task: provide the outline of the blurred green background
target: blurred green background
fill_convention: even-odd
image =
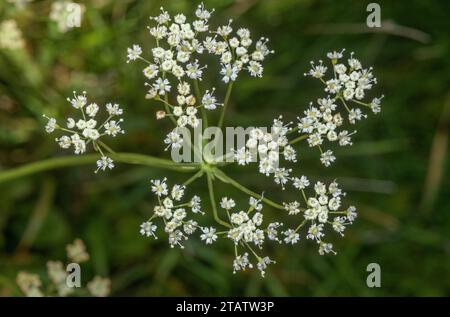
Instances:
[[[21,296],[14,280],[18,271],[25,270],[45,275],[45,262],[51,259],[65,259],[65,245],[78,236],[85,241],[92,258],[89,271],[112,278],[112,295],[139,296],[193,295],[360,296],[413,296],[450,295],[450,180],[447,142],[450,117],[450,1],[380,1],[383,29],[365,28],[367,1],[271,0],[206,0],[206,6],[216,8],[211,24],[218,25],[233,16],[237,26],[248,26],[255,36],[267,36],[276,53],[267,60],[263,79],[255,79],[243,74],[234,89],[227,123],[238,126],[267,125],[278,113],[294,120],[311,101],[322,95],[320,83],[303,76],[311,60],[323,59],[327,51],[344,48],[355,53],[365,65],[373,65],[379,81],[372,96],[385,95],[381,114],[370,117],[358,125],[353,147],[336,150],[338,159],[331,168],[322,168],[316,154],[302,154],[299,169],[312,179],[330,181],[337,178],[348,193],[346,202],[357,205],[360,216],[355,224],[347,229],[345,237],[333,239],[338,256],[318,256],[316,245],[305,240],[293,247],[271,245],[265,252],[277,260],[263,280],[255,270],[232,275],[233,246],[228,240],[207,248],[196,239],[191,239],[184,251],[169,248],[165,239],[144,239],[139,234],[139,225],[151,211],[154,203],[148,184],[151,178],[168,176],[172,181],[183,182],[187,176],[165,171],[120,164],[113,172],[94,174],[92,165],[50,171],[0,184],[0,296]],[[161,1],[103,0],[81,1],[87,6],[81,27],[62,34],[47,18],[51,1],[34,1],[21,11],[5,0],[0,0],[0,20],[15,19],[24,36],[27,46],[22,50],[0,49],[0,172],[31,162],[65,154],[43,130],[43,113],[63,118],[71,109],[65,99],[74,89],[87,91],[97,103],[119,102],[126,110],[124,127],[128,133],[111,143],[116,150],[142,153],[168,158],[169,153],[163,151],[162,139],[171,122],[154,121],[155,103],[146,99],[140,64],[126,64],[126,48],[140,42],[146,50],[152,46],[146,26],[162,4],[172,13],[181,12],[191,14],[198,2],[179,0]],[[293,191],[279,192],[271,180],[255,173],[255,166],[243,169],[227,168],[228,173],[258,191],[275,192],[281,199],[295,199]],[[372,262],[381,264],[382,288],[371,289],[366,286],[366,266]],[[216,196],[232,196],[242,205],[248,199],[229,186],[216,186]],[[206,193],[206,183],[204,179],[192,185],[187,194]],[[266,213],[274,211],[265,206]]]

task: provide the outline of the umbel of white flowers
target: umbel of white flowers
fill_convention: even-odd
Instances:
[[[58,124],[56,119],[44,115],[48,120],[45,129],[47,133],[52,133],[56,130],[64,134],[55,140],[62,149],[72,149],[76,155],[84,154],[88,145],[91,144],[95,151],[100,153],[101,156],[97,162],[97,168],[96,173],[100,170],[112,169],[114,167],[113,160],[104,153],[112,152],[109,147],[101,140],[106,137],[115,137],[119,134],[125,133],[120,124],[123,120],[120,116],[124,113],[118,104],[107,103],[102,109],[107,113],[103,121],[97,121],[97,115],[101,107],[95,103],[88,103],[86,92],[79,94],[73,91],[73,98],[67,98],[68,102],[80,112],[80,119],[69,117],[65,124]]]
[[[300,241],[302,232],[305,237],[317,243],[319,254],[334,253],[332,244],[324,241],[326,225],[343,237],[347,225],[352,224],[356,217],[356,208],[352,206],[345,209],[341,209],[341,197],[345,195],[336,182],[333,182],[327,186],[319,181],[312,187],[312,195],[307,195],[306,191],[310,186],[310,182],[304,175],[302,177],[294,180],[293,186],[299,190],[304,199],[304,203],[294,202],[284,203],[286,211],[300,220],[298,225],[294,228],[281,229],[283,223],[278,222],[264,223],[262,199],[250,198],[248,207],[243,210],[237,207],[235,202],[232,198],[223,197],[219,205],[227,214],[227,229],[219,232],[215,227],[199,225],[198,220],[191,218],[200,215],[199,219],[205,215],[201,210],[199,196],[194,196],[187,202],[181,202],[185,191],[185,186],[181,185],[168,186],[166,178],[151,181],[151,189],[158,201],[149,219],[141,224],[140,232],[143,236],[157,238],[158,223],[162,226],[163,230],[168,236],[168,242],[172,248],[176,246],[184,248],[183,243],[198,230],[201,239],[207,245],[213,244],[219,237],[230,241],[234,244],[235,256],[233,264],[233,272],[253,267],[253,260],[263,277],[267,265],[274,262],[268,257],[257,254],[263,249],[264,244],[268,241],[293,245]],[[250,254],[254,260],[248,259]]]
[[[295,124],[291,121],[287,122],[280,116],[274,119],[270,129],[252,128],[244,146],[230,151],[236,165],[245,166],[258,162],[258,171],[266,177],[271,177],[282,190],[289,189],[296,191],[299,199],[278,203],[245,187],[225,174],[220,163],[204,158],[200,150],[200,161],[193,169],[196,173],[182,184],[169,187],[166,178],[151,181],[151,188],[158,202],[149,218],[141,224],[140,232],[143,236],[157,238],[159,230],[166,232],[170,246],[183,248],[186,241],[197,232],[206,245],[212,245],[220,238],[231,241],[234,248],[233,272],[255,267],[264,275],[268,265],[275,262],[261,253],[266,243],[298,244],[302,237],[317,243],[319,254],[336,254],[328,238],[331,231],[343,237],[346,226],[353,223],[357,215],[355,206],[343,207],[342,199],[345,195],[336,181],[326,184],[319,181],[314,184],[304,175],[298,175],[299,152],[315,148],[320,155],[320,162],[328,168],[336,159],[330,145],[352,146],[352,137],[356,132],[345,127],[366,118],[368,112],[379,113],[383,96],[366,101],[366,97],[377,82],[371,68],[364,68],[352,52],[345,58],[344,50],[327,53],[328,63],[311,61],[311,69],[304,75],[318,79],[324,87],[324,95],[308,106]],[[266,37],[254,41],[249,30],[245,28],[234,29],[231,20],[227,24],[214,28],[210,26],[209,21],[214,10],[207,10],[201,3],[195,11],[194,18],[190,21],[183,13],[172,16],[162,8],[159,15],[151,18],[155,25],[149,27],[149,32],[156,42],[150,57],[145,57],[142,48],[136,44],[127,49],[127,62],[138,61],[144,63],[143,75],[146,79],[146,98],[154,101],[159,107],[156,111],[156,120],[169,118],[174,126],[163,141],[167,149],[180,147],[183,141],[182,128],[196,129],[202,117],[202,128],[208,128],[208,113],[217,110],[220,114],[217,126],[222,128],[232,88],[243,72],[259,79],[263,73],[263,62],[272,51],[268,49]],[[94,103],[88,104],[86,94],[75,94],[68,100],[80,113],[81,119],[69,118],[65,126],[57,124],[56,118],[48,118],[46,129],[49,134],[57,130],[65,134],[55,140],[63,148],[72,148],[76,154],[83,154],[90,143],[99,156],[96,171],[114,167],[113,160],[105,154],[114,153],[104,142],[102,138],[123,133],[120,124],[123,111],[117,104],[111,104],[101,107]],[[238,208],[232,198],[223,197],[218,209],[213,187],[214,181],[222,181],[250,195],[248,208]],[[186,186],[202,176],[206,176],[211,207],[207,213],[202,212],[200,195],[195,195],[189,200],[183,201]],[[284,211],[283,217],[293,217],[296,226],[285,225],[280,221],[264,223],[263,204]],[[215,87],[207,87],[209,80],[204,80],[205,68],[212,69],[218,65],[218,75],[227,89],[222,102]],[[100,108],[106,108],[107,116],[101,125],[94,119]],[[209,54],[218,58],[216,63],[202,64],[202,57]],[[203,224],[211,214],[221,229]],[[295,149],[296,145],[303,141],[308,145]],[[253,155],[258,155],[260,160],[253,160]]]

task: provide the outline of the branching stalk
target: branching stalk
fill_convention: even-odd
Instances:
[[[99,158],[99,154],[86,154],[88,155],[76,156],[66,156],[48,159],[35,162],[0,172],[0,183],[6,182],[18,178],[37,173],[49,170],[72,166],[77,166],[95,163]],[[178,163],[168,160],[140,154],[132,153],[118,153],[114,154],[110,154],[110,156],[114,161],[123,163],[134,164],[183,172],[191,172],[199,170],[199,164],[188,164]]]
[[[222,128],[225,114],[227,106],[229,102],[229,100],[233,86],[233,81],[230,81],[228,85],[226,93],[222,110],[218,124],[218,129]]]
[[[231,178],[221,171],[218,169],[216,167],[213,171],[214,175],[223,182],[226,183],[230,184],[243,192],[256,198],[261,200],[267,204],[277,209],[284,210],[285,210],[284,206],[283,206],[268,199],[260,195],[245,187],[238,182]]]
[[[231,226],[226,222],[219,218],[217,207],[216,205],[214,192],[213,185],[212,175],[208,172],[207,175],[207,180],[208,186],[209,196],[211,203],[213,211],[214,219],[220,224],[226,227],[231,228]]]

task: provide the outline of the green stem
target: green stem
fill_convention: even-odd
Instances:
[[[363,106],[371,108],[370,105],[370,104],[362,102],[358,100],[354,99],[350,99],[350,101],[351,101],[358,104],[363,105]]]
[[[294,139],[289,142],[289,145],[292,145],[297,143],[309,137],[307,136],[309,135],[302,135]]]
[[[200,170],[196,173],[183,183],[184,186],[188,186],[190,184],[198,178],[201,178],[199,177],[203,176],[204,171],[202,170]]]
[[[210,199],[213,211],[214,219],[220,224],[226,227],[231,228],[231,226],[220,218],[218,214],[218,212],[215,200],[213,185],[213,182],[211,174],[208,171],[207,175],[207,179],[209,194]]]
[[[133,153],[117,153],[112,155],[111,154],[111,158],[116,161],[124,163],[142,165],[152,167],[158,167],[172,170],[177,171],[185,172],[189,172],[198,170],[200,166],[198,164],[188,163],[177,163],[170,160],[155,157],[141,154]]]
[[[342,102],[347,111],[350,112],[350,110],[347,104],[344,99],[345,98],[340,97],[339,98]]]
[[[113,150],[103,142],[101,140],[97,140],[97,143],[102,147],[107,150],[110,154],[115,154],[115,151]]]
[[[208,123],[208,119],[206,111],[204,107],[201,107],[201,111],[203,123],[203,129],[204,129],[208,128],[209,124]],[[194,89],[198,104],[199,103],[201,102],[201,95],[199,87],[198,80],[194,80]]]
[[[167,93],[165,93],[164,98],[164,100],[162,100],[164,104],[165,108],[167,114],[172,114],[170,109],[169,106],[168,97]],[[173,123],[176,127],[177,125],[177,120],[172,116],[169,117],[169,118]]]
[[[232,89],[233,85],[233,81],[230,81],[228,85],[224,101],[223,107],[218,124],[218,128],[220,129],[222,127],[226,110],[228,104]]]
[[[287,132],[287,135],[289,135],[299,130],[299,127],[297,126],[294,128],[293,128]]]
[[[155,100],[158,101],[162,102],[165,105],[170,108],[174,108],[174,106],[169,103],[169,102],[165,100],[160,98],[158,94],[156,98],[155,96]]]
[[[213,171],[214,175],[223,182],[226,183],[230,184],[245,193],[256,198],[261,200],[267,204],[277,209],[284,210],[285,210],[284,206],[283,206],[268,199],[260,195],[245,187],[233,179],[231,178],[221,171],[219,169],[215,168]]]
[[[99,154],[87,154],[89,155],[75,156],[67,156],[48,159],[31,163],[3,171],[0,171],[0,183],[6,182],[18,178],[44,171],[73,166],[77,166],[95,163],[99,158]],[[168,160],[140,154],[130,153],[118,153],[110,155],[112,159],[118,162],[162,168],[182,172],[188,172],[197,171],[200,165],[196,164],[188,164],[178,163]]]
[[[297,231],[304,226],[306,222],[306,219],[304,219],[297,227],[295,230],[295,232],[299,232]]]

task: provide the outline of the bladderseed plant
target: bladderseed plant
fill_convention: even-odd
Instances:
[[[98,155],[95,172],[112,169],[117,162],[137,164],[192,174],[183,184],[172,184],[167,178],[151,180],[149,187],[157,199],[152,214],[140,225],[140,232],[144,237],[155,238],[167,235],[169,246],[182,248],[189,238],[196,235],[207,245],[212,245],[219,239],[227,239],[234,248],[233,273],[255,267],[264,275],[268,265],[276,262],[263,253],[264,243],[297,244],[303,237],[317,244],[319,254],[336,254],[329,239],[334,233],[343,237],[345,229],[357,218],[356,207],[343,204],[344,193],[336,181],[326,184],[322,182],[311,183],[309,179],[287,166],[297,166],[299,158],[297,145],[303,142],[302,150],[316,151],[323,166],[328,167],[337,159],[329,146],[334,143],[340,146],[350,146],[356,130],[351,128],[370,113],[380,113],[382,96],[370,99],[366,96],[377,82],[371,68],[365,68],[353,53],[346,54],[345,50],[331,52],[326,55],[326,61],[311,62],[311,68],[303,75],[316,79],[323,88],[323,94],[293,121],[277,116],[267,128],[250,127],[246,131],[245,142],[234,148],[226,148],[224,155],[222,139],[226,113],[233,87],[241,76],[262,77],[266,60],[273,54],[267,38],[254,39],[249,29],[234,27],[232,19],[227,24],[216,27],[209,23],[214,10],[207,10],[202,3],[196,9],[192,19],[182,14],[172,16],[162,8],[158,16],[150,18],[153,24],[147,28],[154,44],[150,52],[144,52],[140,45],[134,44],[127,50],[127,62],[142,62],[147,98],[157,106],[156,120],[169,120],[174,124],[162,142],[166,150],[172,152],[172,159],[163,159],[135,153],[116,153],[107,144],[107,139],[126,133],[120,126],[124,112],[119,105],[112,103],[102,106],[90,101],[86,93],[76,93],[68,100],[79,116],[67,118],[63,124],[50,117],[45,129],[49,133],[59,133],[55,140],[61,148],[73,150],[75,154],[82,155],[91,147]],[[264,177],[270,177],[283,190],[292,190],[298,192],[298,199],[294,201],[276,202],[277,198],[254,192],[226,174],[223,167],[231,164],[257,166],[257,171]],[[248,206],[238,206],[231,197],[220,197],[214,186],[217,181],[237,188],[249,198]],[[185,199],[188,184],[206,178],[210,202],[203,206],[199,194]],[[264,205],[277,209],[293,217],[289,223],[266,222]],[[219,98],[218,89],[209,85],[205,75],[207,69],[217,69],[225,92],[223,100]],[[195,156],[192,162],[180,161],[173,155],[186,150]],[[216,138],[211,141],[206,130],[215,128]],[[201,129],[193,139],[189,132]],[[212,118],[218,118],[216,125],[210,125]],[[209,225],[211,217],[216,225]]]

